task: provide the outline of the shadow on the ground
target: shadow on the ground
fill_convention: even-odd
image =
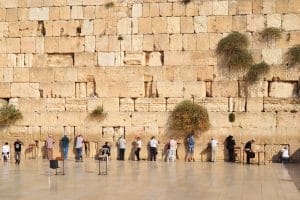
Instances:
[[[300,156],[300,149],[299,147],[290,157],[290,158],[293,163],[286,164],[285,167],[287,169],[290,176],[292,180],[298,189],[299,191],[300,189],[300,164],[295,162],[295,161],[299,160]]]

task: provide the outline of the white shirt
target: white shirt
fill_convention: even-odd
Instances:
[[[4,145],[2,148],[2,152],[5,153],[9,153],[10,151],[10,147],[8,145]]]
[[[141,148],[142,147],[142,143],[141,140],[138,140],[137,143],[137,148]]]
[[[218,141],[216,139],[212,139],[214,140],[211,140],[211,147],[213,148],[217,147]]]
[[[118,141],[119,148],[121,149],[125,149],[126,147],[126,140],[124,138],[120,138]]]
[[[76,142],[76,147],[74,148],[82,148],[83,146],[83,138],[81,137],[77,137]]]
[[[150,147],[152,147],[156,148],[158,144],[157,140],[155,139],[151,139],[150,142]]]
[[[171,139],[169,143],[170,143],[170,149],[172,150],[176,150],[177,148],[177,142],[173,139]]]
[[[287,149],[283,149],[281,150],[282,152],[282,157],[285,158],[289,158],[289,153]]]

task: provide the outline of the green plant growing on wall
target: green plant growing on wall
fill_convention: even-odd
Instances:
[[[298,44],[296,45],[291,48],[290,47],[286,55],[287,56],[287,60],[290,66],[293,66],[297,64],[300,64],[300,44]]]
[[[174,109],[170,115],[169,120],[169,129],[179,131],[177,136],[184,137],[192,131],[196,131],[199,130],[203,132],[207,131],[209,129],[210,125],[207,109],[199,105],[195,104],[188,100],[184,101],[180,102]]]
[[[114,2],[109,2],[105,4],[105,8],[107,9],[111,8],[115,6]]]
[[[20,111],[17,109],[16,109],[14,105],[8,104],[4,104],[0,109],[0,125],[9,125],[13,123],[19,119],[22,119],[22,115]]]
[[[106,113],[104,111],[102,106],[98,106],[90,113],[90,117],[94,119],[98,119],[101,120],[106,117]]]
[[[182,0],[182,3],[185,5],[189,4],[192,0]]]
[[[261,63],[253,65],[251,67],[247,73],[245,77],[245,81],[246,79],[247,83],[252,84],[256,83],[261,77],[262,76],[268,73],[270,69],[270,67],[267,63],[263,62],[261,62]]]
[[[280,39],[281,37],[281,30],[278,28],[273,27],[270,27],[266,28],[262,31],[260,33],[263,39],[267,40],[274,39]]]
[[[244,69],[248,69],[252,64],[253,60],[251,55],[248,51],[247,49],[249,45],[249,43],[248,38],[244,35],[240,33],[236,32],[232,32],[227,36],[219,41],[217,47],[216,52],[220,57],[221,55],[221,60],[222,64],[231,68],[235,70]]]

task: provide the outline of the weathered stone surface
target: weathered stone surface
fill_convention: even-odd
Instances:
[[[184,90],[184,98],[188,98],[195,97],[199,98],[206,97],[206,85],[204,81],[199,81],[195,82],[184,82],[184,86],[183,84]]]
[[[10,87],[10,83],[1,83],[0,81],[0,98],[9,98],[10,96],[10,91],[11,91]]]
[[[269,96],[272,97],[297,97],[297,83],[293,82],[290,83],[286,82],[272,82],[270,83]]]
[[[39,87],[39,83],[11,83],[11,97],[40,97]]]
[[[299,30],[300,28],[300,14],[283,14],[282,17],[282,26],[284,30],[288,31]]]
[[[299,99],[295,98],[264,98],[263,103],[263,107],[265,112],[274,112],[278,111],[287,112],[299,112],[300,108]]]
[[[183,82],[181,81],[176,81],[172,82],[168,81],[158,81],[157,84],[157,89],[159,97],[183,97]]]
[[[32,20],[49,20],[49,8],[47,7],[43,7],[39,8],[30,8],[29,11],[29,19]]]
[[[281,64],[282,62],[282,54],[281,49],[262,49],[262,57],[265,62],[269,64]]]
[[[235,81],[214,81],[212,84],[212,93],[213,97],[237,97],[238,95],[238,83]]]
[[[253,97],[251,98],[247,98],[247,103],[246,108],[247,112],[261,112],[266,109],[266,103],[265,105],[266,101],[266,98],[259,97],[255,98],[257,97]]]

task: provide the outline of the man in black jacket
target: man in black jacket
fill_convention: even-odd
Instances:
[[[250,164],[250,158],[254,158],[255,157],[255,153],[252,149],[253,147],[253,143],[256,141],[253,139],[249,141],[245,144],[245,150],[247,157],[247,164]]]
[[[226,145],[228,152],[229,162],[235,162],[235,158],[234,151],[235,141],[232,135],[229,135],[226,139]]]

